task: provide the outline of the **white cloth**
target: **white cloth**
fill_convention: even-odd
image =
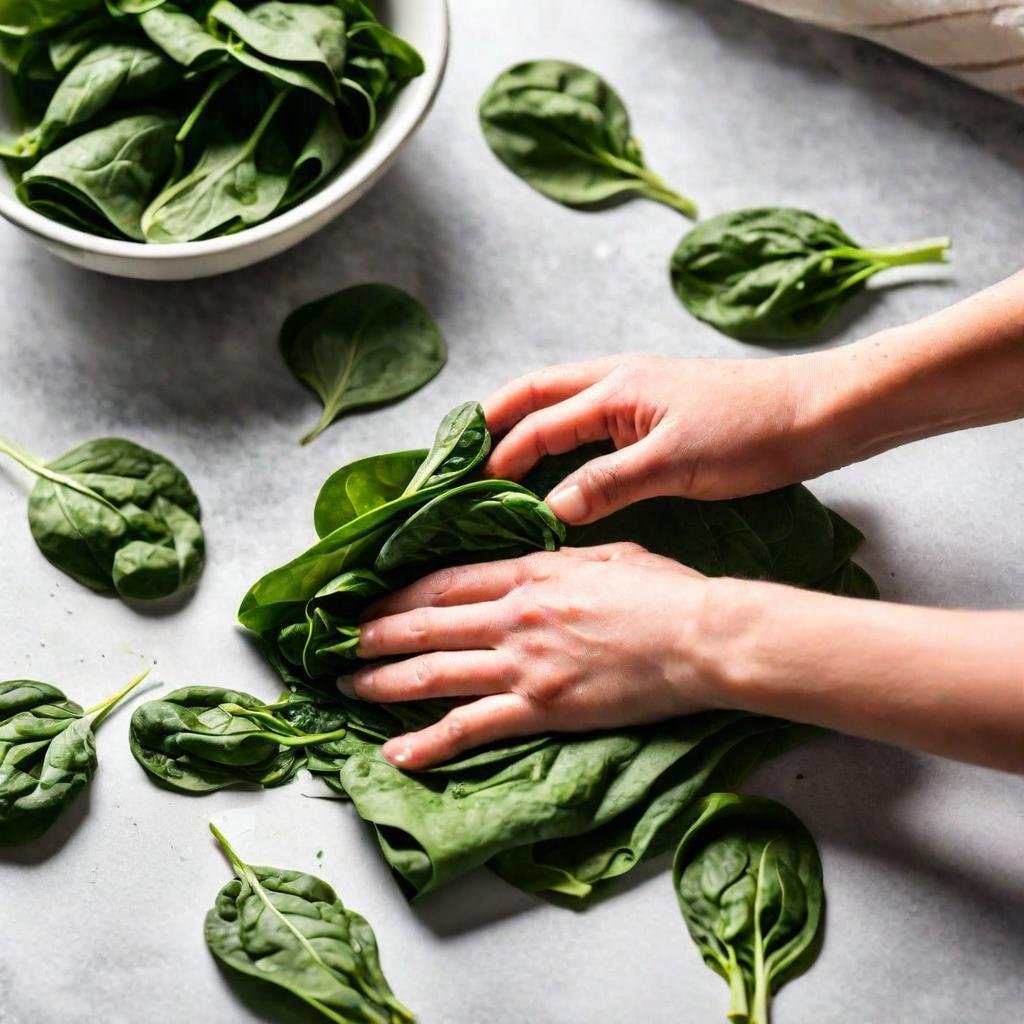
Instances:
[[[1024,102],[1024,2],[999,2],[995,0],[746,0],[753,5],[817,25],[866,38],[959,77],[977,86]]]

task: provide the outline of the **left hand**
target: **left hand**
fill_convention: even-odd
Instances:
[[[588,731],[643,723],[719,706],[700,639],[702,614],[712,583],[697,572],[629,543],[533,554],[517,559],[442,570],[387,598],[371,609],[372,619],[363,626],[358,654],[368,660],[406,656],[404,660],[369,666],[338,683],[342,691],[368,701],[388,702],[438,698],[477,698],[451,709],[436,725],[389,740],[383,754],[398,767],[416,771],[450,759],[468,749],[510,737],[554,731]]]

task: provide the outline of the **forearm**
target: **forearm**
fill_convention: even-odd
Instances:
[[[806,401],[808,433],[821,440],[814,467],[822,471],[864,459],[907,442],[953,430],[1024,417],[1024,276],[1024,271],[955,305],[909,325],[882,332],[850,346],[802,358],[812,363]]]
[[[1006,770],[1024,772],[1024,612],[938,610],[840,598],[775,585],[716,580],[700,628],[707,674],[723,705],[790,719]]]

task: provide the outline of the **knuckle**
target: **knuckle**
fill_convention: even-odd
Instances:
[[[452,568],[445,568],[434,573],[425,583],[425,590],[431,600],[440,600],[452,589],[456,574]]]
[[[420,608],[412,611],[407,615],[406,626],[409,634],[418,637],[422,637],[428,634],[431,622],[431,617],[427,608]]]
[[[443,724],[445,741],[452,747],[458,747],[466,740],[468,732],[468,725],[463,715],[454,711],[446,717]]]
[[[606,501],[614,501],[623,491],[624,483],[621,471],[614,465],[605,465],[591,466],[586,472],[586,482],[590,488]]]
[[[426,659],[417,659],[411,667],[410,678],[410,691],[422,693],[430,691],[437,681],[437,673],[432,663]]]

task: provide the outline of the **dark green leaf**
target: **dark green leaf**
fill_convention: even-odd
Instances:
[[[792,812],[774,801],[715,792],[701,803],[694,824],[687,830],[676,852],[673,875],[676,891],[687,926],[707,965],[726,979],[730,989],[729,1020],[768,1024],[770,996],[785,982],[809,966],[817,952],[824,899],[820,858],[812,836]]]
[[[518,64],[496,78],[480,103],[480,120],[486,141],[497,157],[510,169],[542,194],[568,206],[587,207],[638,194],[663,203],[693,218],[698,214],[693,203],[672,190],[646,166],[639,144],[632,138],[628,112],[614,89],[596,73],[574,64],[551,59]]]
[[[282,987],[337,1024],[405,1024],[414,1020],[410,1012],[396,1000],[381,970],[375,935],[363,917],[344,907],[334,890],[319,878],[299,872],[251,865],[242,861],[218,829],[209,826],[231,862],[236,878],[222,889],[206,918],[204,932],[209,949],[223,964],[243,974]]]
[[[838,225],[800,209],[762,208],[723,214],[700,223],[683,238],[671,259],[671,280],[681,302],[695,316],[724,333],[741,340],[755,342],[797,342],[815,335],[844,304],[860,291],[872,275],[895,266],[925,262],[943,262],[950,243],[949,238],[932,239],[897,248],[865,249],[858,246]]]
[[[145,672],[115,695],[84,712],[78,704],[68,700],[62,691],[48,684],[27,680],[0,681],[0,846],[18,845],[35,840],[49,829],[91,782],[97,767],[94,730],[112,709],[146,677]]]
[[[289,316],[281,329],[280,346],[284,361],[294,375],[320,398],[325,410],[316,426],[302,440],[307,444],[343,414],[354,409],[377,406],[407,396],[429,382],[442,369],[446,359],[446,347],[439,328],[421,304],[401,290],[381,283],[355,286],[303,306]]]
[[[15,445],[0,439],[0,450],[39,477],[29,500],[29,524],[36,543],[50,562],[87,587],[102,592],[116,592],[120,597],[141,600],[167,597],[193,585],[202,571],[206,551],[198,501],[185,475],[167,458],[124,439],[102,438],[82,444],[48,465]]]

